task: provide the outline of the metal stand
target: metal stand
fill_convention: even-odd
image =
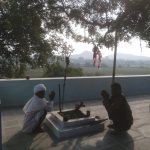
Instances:
[[[68,67],[70,62],[69,57],[66,56],[65,58],[66,68],[65,66],[64,78],[63,89],[62,102],[62,110],[63,108],[64,100],[65,90],[66,84],[67,70]]]
[[[59,111],[62,112],[63,108],[64,101],[65,91],[66,83],[67,71],[70,61],[68,56],[66,56],[65,59],[66,67],[65,65],[64,76],[63,89],[62,96],[62,100],[61,97],[61,92],[60,83],[59,86]]]
[[[116,82],[115,81],[116,67],[116,63],[117,49],[118,40],[117,35],[117,30],[115,33],[115,46],[114,55],[113,68],[112,79],[112,83]]]

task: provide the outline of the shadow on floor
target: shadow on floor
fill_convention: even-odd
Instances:
[[[33,140],[35,136],[34,134],[28,135],[30,134],[25,134],[20,131],[17,132],[17,133],[6,142],[3,144],[3,146],[4,150],[29,150],[31,145],[33,142]]]
[[[100,150],[98,149],[105,150],[134,150],[134,142],[132,137],[127,133],[121,134],[123,135],[115,134],[114,134],[110,131],[108,131],[104,136],[104,137],[96,142],[94,146],[91,146],[91,144],[87,145],[89,144],[85,145],[81,145],[81,149],[84,150]]]
[[[104,135],[103,139],[102,137],[97,137],[96,139],[92,139],[90,136],[86,139],[82,137],[75,139],[71,139],[64,143],[63,148],[62,146],[61,150],[134,150],[134,142],[132,137],[127,133],[121,135],[117,135],[111,134],[113,133],[109,131]]]
[[[49,134],[50,135],[45,134],[41,134],[35,135],[37,134],[32,134],[28,135],[23,133],[20,131],[19,131],[12,137],[3,145],[5,150],[28,150],[30,149],[35,150],[33,149],[40,150],[47,150],[51,149],[56,150],[134,150],[134,145],[133,138],[127,133],[120,135],[111,134],[113,133],[109,131],[108,130],[104,136],[100,136],[99,134],[94,135],[94,134],[89,135],[85,136],[81,136],[79,137],[66,139],[62,141],[58,141],[53,135]],[[50,139],[52,139],[53,138],[52,142]]]

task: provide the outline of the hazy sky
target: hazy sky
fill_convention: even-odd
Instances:
[[[119,43],[117,52],[121,53],[130,54],[144,56],[150,57],[150,48],[146,47],[146,43],[143,41],[141,41],[142,49],[142,50],[141,52],[140,41],[139,39],[132,39],[131,41],[127,42],[121,42]],[[78,41],[78,43],[70,41],[70,43],[73,47],[75,50],[73,54],[78,54],[83,52],[84,51],[90,51],[92,52],[93,45],[88,44],[84,43],[79,43]],[[103,49],[101,49],[102,55],[105,56],[112,54],[113,54],[113,52],[110,48],[109,50],[105,48]]]

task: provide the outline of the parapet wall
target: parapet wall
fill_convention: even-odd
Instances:
[[[0,98],[2,102],[2,106],[4,107],[15,106],[21,106],[23,105],[32,97],[33,93],[33,88],[36,84],[40,83],[44,83],[46,85],[47,89],[47,94],[48,96],[48,91],[53,90],[57,93],[56,94],[55,101],[58,102],[58,86],[60,83],[61,87],[61,94],[62,96],[63,78],[43,78],[41,79],[32,79],[28,80],[24,79],[17,79],[5,80],[1,79],[0,82]],[[109,93],[110,91],[110,87],[112,78],[108,76],[103,76],[105,77],[73,77],[67,78],[65,92],[65,100],[66,102],[70,101],[91,100],[97,99],[101,99],[100,94],[101,89],[106,89]],[[116,82],[119,82],[122,86],[123,91],[124,95],[128,96],[149,95],[150,93],[150,75],[140,76],[141,75],[137,76],[120,76],[116,77]]]

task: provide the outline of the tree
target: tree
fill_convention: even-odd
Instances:
[[[120,15],[119,19],[116,21],[120,22],[120,26],[133,37],[134,36],[141,38],[143,40],[147,41],[149,46],[150,46],[150,23],[149,25],[150,19],[150,1],[148,0],[143,0],[145,1],[139,0],[138,1],[134,0],[130,1],[128,0],[124,5],[124,10]]]
[[[149,46],[150,46],[150,23],[150,1],[148,0],[142,1],[144,0],[88,0],[80,2],[80,5],[77,5],[71,9],[69,16],[77,23],[81,24],[82,27],[87,30],[89,34],[89,38],[82,37],[87,41],[93,43],[93,45],[96,45],[101,47],[104,46],[108,48],[113,47],[115,48],[114,55],[113,75],[113,79],[112,82],[114,82],[115,76],[116,57],[117,47],[118,42],[122,40],[127,41],[129,41],[133,36],[139,37],[144,40],[147,41]],[[79,39],[83,40],[82,38]]]
[[[95,44],[108,47],[108,48],[114,45],[115,36],[115,32],[117,31],[117,35],[118,41],[123,40],[127,41],[131,39],[132,37],[137,36],[144,40],[148,41],[149,43],[150,39],[150,23],[149,25],[150,19],[150,1],[148,0],[94,0],[81,0],[83,1],[78,1],[79,3],[75,5],[70,9],[70,13],[68,13],[68,16],[77,23],[80,24],[89,33],[87,41],[92,43]],[[79,38],[83,41],[85,39]]]
[[[134,36],[138,36],[142,39],[148,41],[150,46],[150,35],[149,37],[150,30],[149,26],[150,18],[149,10],[150,8],[150,4],[149,0],[79,0],[20,0],[9,0],[5,1],[0,1],[0,56],[1,65],[0,63],[1,76],[8,76],[8,70],[17,70],[14,73],[18,72],[24,64],[28,64],[34,66],[39,66],[44,67],[47,63],[47,59],[54,54],[53,52],[58,50],[63,49],[64,42],[61,37],[65,37],[64,36],[73,38],[78,41],[93,43],[93,45],[101,46],[105,46],[108,48],[114,47],[115,41],[128,40]],[[78,34],[73,29],[75,25],[80,25],[88,34],[85,36]]]
[[[67,18],[64,16],[62,3],[58,1],[54,0],[9,0],[5,1],[1,1],[0,4],[0,63],[1,61],[0,67],[1,73],[0,71],[0,76],[15,77],[19,76],[20,69],[23,75],[26,65],[28,64],[35,67],[38,66],[44,67],[47,63],[47,60],[52,56],[54,51],[58,51],[64,43],[60,37],[60,33],[61,34],[67,33],[68,29],[71,29]]]

